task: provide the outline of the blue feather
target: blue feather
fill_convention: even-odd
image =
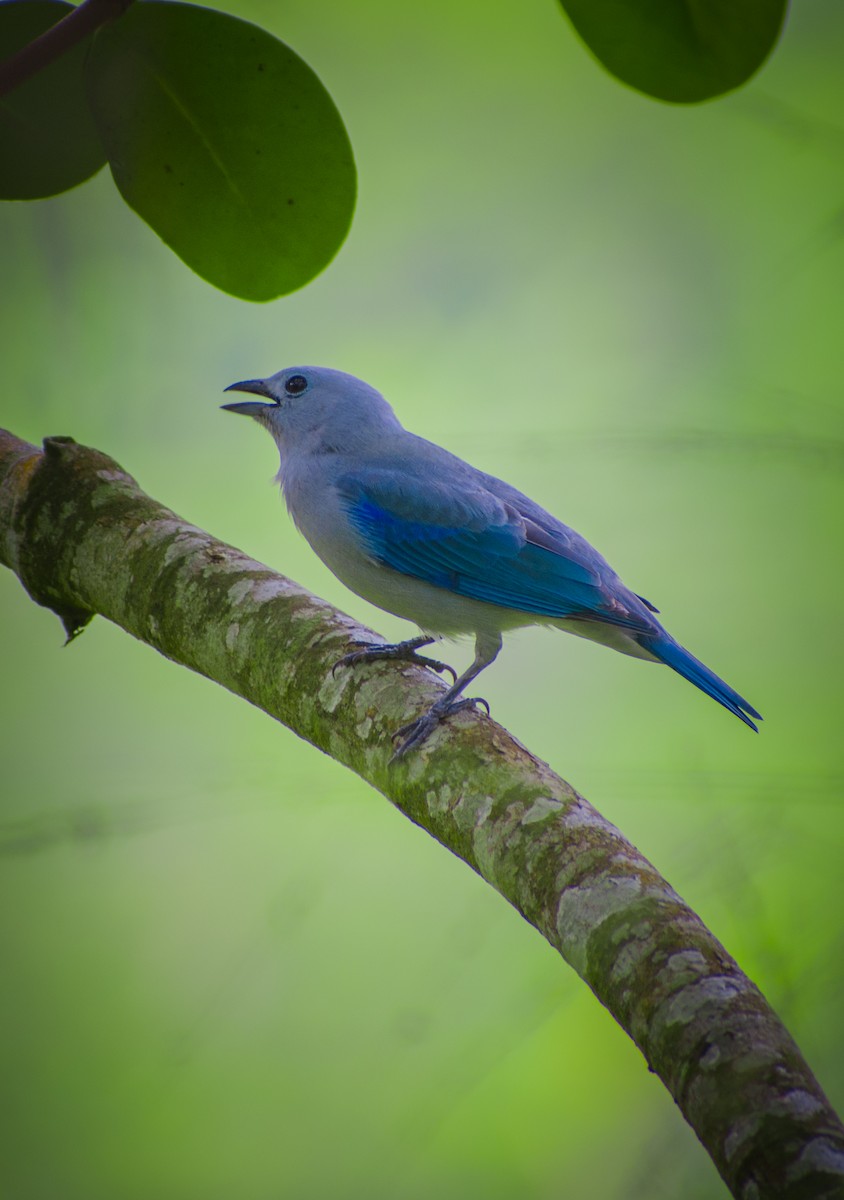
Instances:
[[[663,630],[650,613],[656,611],[649,602],[628,591],[597,552],[573,532],[509,488],[503,497],[482,489],[455,489],[404,475],[398,485],[394,474],[376,470],[342,478],[340,488],[351,521],[373,558],[384,566],[476,600],[550,618],[592,620],[627,629],[643,648],[709,695],[755,731],[759,712]]]
[[[549,618],[593,619],[641,633],[654,633],[654,623],[637,597],[627,591],[597,552],[565,527],[540,527],[533,512],[529,515],[484,489],[454,491],[441,484],[404,477],[398,485],[394,474],[378,470],[342,478],[338,485],[350,519],[372,557],[382,565],[469,598]]]
[[[663,630],[655,637],[639,637],[639,642],[663,662],[729,710],[753,730],[759,732],[751,717],[761,720],[761,715],[741,696]]]

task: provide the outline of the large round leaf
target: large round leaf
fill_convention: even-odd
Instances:
[[[667,101],[689,103],[702,101],[736,88],[748,80],[761,65],[776,43],[784,18],[787,0],[560,0],[579,35],[603,65],[624,82],[641,91]]]
[[[89,112],[83,80],[83,63],[89,44],[86,40],[0,100],[0,199],[33,199],[57,194],[86,180],[105,163],[105,154]],[[72,5],[55,0],[5,0],[0,6],[0,60],[7,59],[73,10]]]
[[[91,104],[117,185],[126,201],[193,270],[220,289],[249,300],[265,301],[300,288],[326,266],[345,238],[353,211],[356,182],[351,146],[336,108],[315,74],[294,52],[262,29],[217,11],[185,4],[143,0],[96,36],[87,68]]]

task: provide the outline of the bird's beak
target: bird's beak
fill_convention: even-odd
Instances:
[[[259,419],[266,414],[268,409],[277,407],[266,380],[257,379],[236,382],[226,388],[225,392],[235,391],[267,397],[269,402],[250,401],[227,404],[221,406],[224,410],[254,417]]]

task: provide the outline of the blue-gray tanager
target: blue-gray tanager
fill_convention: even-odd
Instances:
[[[516,489],[403,428],[386,400],[368,384],[338,370],[293,366],[269,377],[238,382],[225,389],[263,397],[222,407],[255,418],[270,431],[280,451],[279,479],[292,520],[322,560],[347,587],[379,608],[416,623],[424,635],[395,645],[366,644],[341,659],[337,666],[388,658],[422,663],[455,676],[451,687],[420,717],[396,732],[397,757],[423,742],[445,716],[483,701],[463,697],[464,688],[500,653],[503,631],[531,624],[548,624],[645,660],[667,664],[753,728],[757,710],[665,632],[651,603],[629,590],[591,544]],[[416,651],[443,636],[475,635],[475,660],[459,678],[444,663],[421,657]]]

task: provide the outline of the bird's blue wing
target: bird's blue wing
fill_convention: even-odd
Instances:
[[[349,518],[371,557],[380,564],[466,597],[544,617],[598,620],[643,633],[653,628],[645,611],[621,583],[596,551],[565,526],[539,523],[535,506],[523,513],[510,497],[503,499],[482,486],[452,485],[417,478],[402,472],[375,469],[343,476],[337,484]]]

